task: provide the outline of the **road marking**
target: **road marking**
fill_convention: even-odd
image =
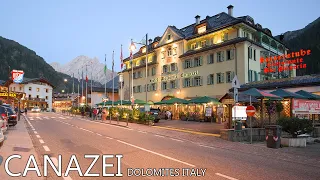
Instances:
[[[125,127],[113,125],[108,124],[104,123],[95,122],[90,120],[84,120],[78,119],[76,120],[82,121],[86,121],[92,123],[97,123],[101,125],[101,124],[106,126],[110,126],[120,128],[128,130],[133,130],[133,129]]]
[[[147,134],[147,132],[141,131],[137,131],[141,133]]]
[[[165,155],[149,150],[135,145],[119,140],[117,140],[118,142],[131,146],[144,151],[160,156],[167,159],[181,163],[192,167],[195,167],[195,165],[179,160]]]
[[[39,139],[39,142],[42,144],[44,144],[44,141],[41,139]]]
[[[50,117],[53,118],[57,118],[55,117]]]
[[[58,117],[61,119],[66,119],[63,117]]]
[[[34,131],[34,134],[38,134],[37,131]]]
[[[96,134],[96,135],[101,136],[103,136],[101,134],[97,133]]]
[[[194,131],[181,129],[177,128],[166,127],[158,126],[152,126],[153,128],[157,128],[171,130],[183,132],[194,134],[201,135],[212,136],[216,137],[220,137],[220,134],[205,133],[201,132]]]
[[[105,137],[105,138],[110,139],[112,140],[113,138],[106,136]]]
[[[72,180],[72,179],[69,175],[66,177],[63,176],[63,179],[66,180]],[[64,174],[64,173],[63,172],[63,174]]]
[[[200,144],[198,144],[199,146],[213,149],[217,149],[213,147]]]
[[[239,180],[237,179],[223,174],[218,173],[214,173],[217,175],[223,177],[227,179],[234,180]]]
[[[38,135],[36,135],[37,138],[42,138]]]
[[[183,141],[178,139],[170,138],[172,140],[180,142],[185,142]]]
[[[43,146],[44,149],[46,149],[44,150],[48,152],[49,151],[51,150],[47,147],[49,146]]]
[[[44,117],[45,119],[49,119],[49,117]]]
[[[164,138],[164,136],[158,135],[153,135],[159,137]]]

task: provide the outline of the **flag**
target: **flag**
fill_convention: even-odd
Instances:
[[[106,53],[105,56],[105,60],[104,73],[106,76],[107,71],[106,58]]]
[[[88,82],[88,76],[86,74],[86,82]]]
[[[121,46],[121,51],[120,55],[121,65],[121,71],[123,67],[123,59],[122,48],[122,44]]]

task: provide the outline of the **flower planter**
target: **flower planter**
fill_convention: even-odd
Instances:
[[[186,121],[187,119],[187,117],[185,116],[180,116],[180,118],[182,121]]]
[[[281,138],[281,144],[286,146],[293,147],[306,147],[306,145],[307,139],[305,138]]]

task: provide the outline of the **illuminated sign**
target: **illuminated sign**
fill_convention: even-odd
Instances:
[[[11,74],[12,72],[12,79],[14,83],[21,83],[23,80],[24,72],[20,70],[12,70]]]
[[[153,79],[150,80],[151,83],[154,83],[162,81],[169,81],[178,79],[179,76],[176,74],[174,75],[164,76]],[[185,73],[181,73],[180,77],[182,78],[186,78],[195,76],[199,74],[199,72],[197,71],[193,71],[195,72]]]
[[[300,51],[282,55],[267,57],[265,58],[261,57],[260,59],[260,63],[266,63],[266,67],[264,69],[264,73],[282,72],[283,71],[297,69],[304,69],[306,68],[306,64],[303,61],[303,57],[311,54],[311,50],[305,50],[301,49]]]
[[[297,99],[293,99],[292,102],[292,110],[294,114],[320,114],[320,101],[314,100],[307,100]]]
[[[7,97],[8,95],[8,93],[6,92],[1,92],[0,95],[0,97]],[[10,91],[9,96],[10,97],[16,98],[17,94],[16,96],[16,93],[11,93]]]

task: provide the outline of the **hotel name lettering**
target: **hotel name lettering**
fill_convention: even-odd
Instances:
[[[197,71],[193,71],[195,72],[185,73],[181,73],[180,76],[177,74],[167,76],[163,76],[153,79],[150,80],[151,83],[154,83],[162,81],[169,81],[178,79],[179,77],[182,78],[186,78],[196,76],[200,73]]]
[[[8,95],[8,93],[6,92],[0,92],[0,97],[7,97]],[[9,97],[14,97],[14,98],[18,95],[15,93],[9,93]]]

